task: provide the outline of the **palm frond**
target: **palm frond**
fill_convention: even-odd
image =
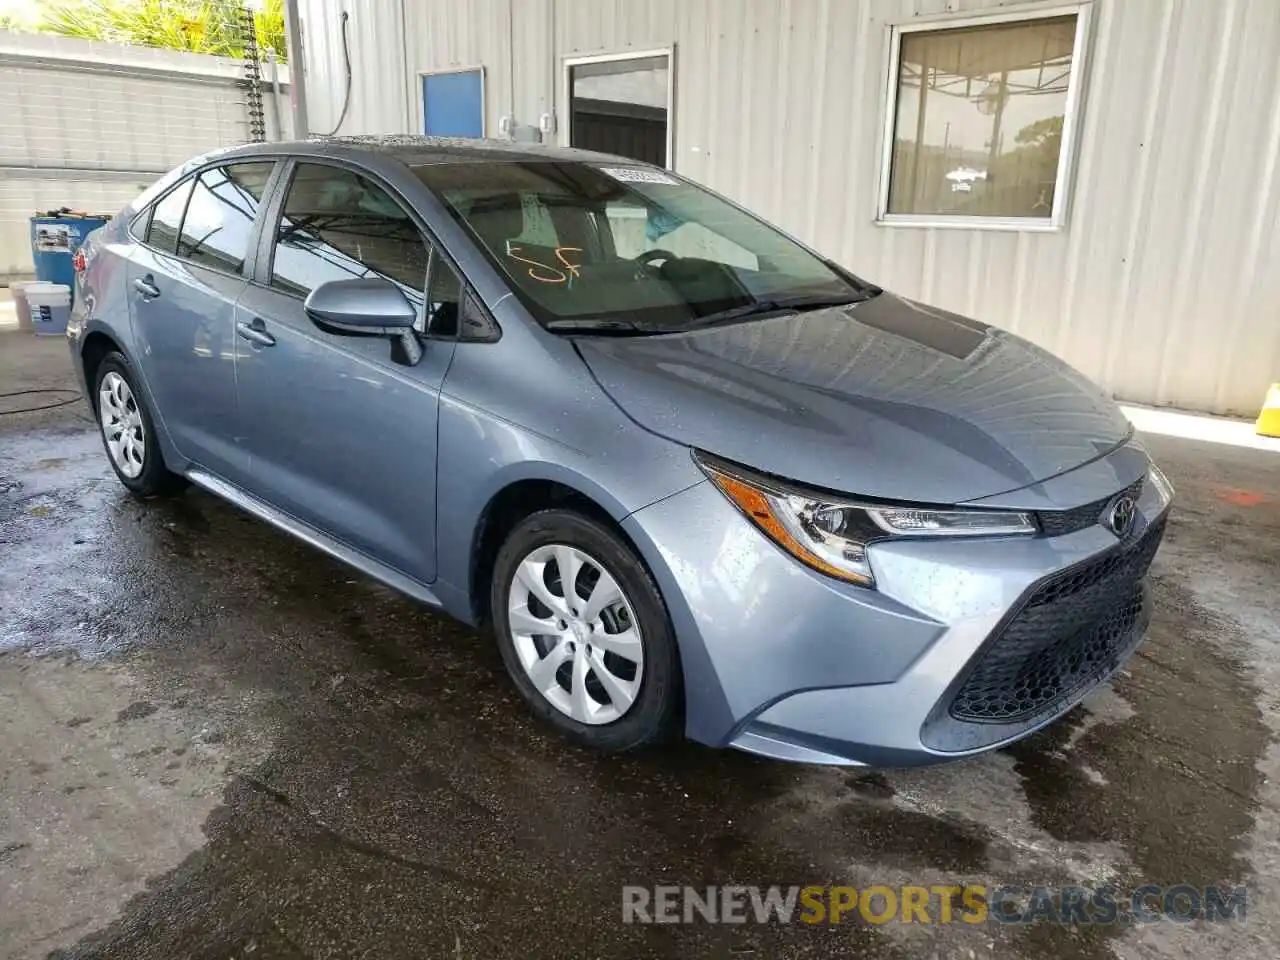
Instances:
[[[33,29],[42,32],[83,39],[156,47],[238,58],[246,54],[247,33],[251,23],[260,53],[272,48],[283,62],[287,55],[284,31],[283,0],[268,0],[249,16],[241,0],[47,0]]]

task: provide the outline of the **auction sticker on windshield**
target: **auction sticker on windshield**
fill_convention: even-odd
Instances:
[[[675,186],[680,183],[674,178],[659,171],[636,168],[603,168],[597,168],[607,175],[621,182],[658,184]]]

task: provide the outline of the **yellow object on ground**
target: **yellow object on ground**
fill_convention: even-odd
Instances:
[[[1280,383],[1271,385],[1264,401],[1263,408],[1257,420],[1256,427],[1257,434],[1262,436],[1280,438]]]

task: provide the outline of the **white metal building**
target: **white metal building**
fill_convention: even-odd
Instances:
[[[1252,415],[1280,368],[1280,7],[1278,0],[1034,0],[1015,4],[984,0],[300,0],[312,133],[449,132],[550,140],[657,160],[738,200],[861,274],[901,293],[994,322],[1065,357],[1122,399]]]

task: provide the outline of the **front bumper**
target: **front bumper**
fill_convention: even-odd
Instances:
[[[1134,532],[1122,542],[1100,525],[1057,537],[892,541],[869,548],[878,589],[868,590],[825,577],[797,563],[747,522],[712,485],[704,483],[635,513],[623,525],[645,554],[666,598],[680,644],[685,676],[687,735],[698,741],[803,762],[902,766],[936,762],[990,750],[1026,735],[1059,717],[1122,664],[1140,641],[1149,615],[1141,580],[1160,537],[1167,505],[1150,483],[1142,493]],[[1107,634],[1061,654],[1069,673],[1054,696],[1036,695],[1023,674],[1014,717],[1007,701],[984,699],[982,680],[1001,676],[1000,652],[1028,633],[1027,622],[1065,610],[1043,605],[1064,580],[1088,569],[1098,574],[1083,601],[1070,607],[1079,622],[1048,625],[1064,635],[1087,628],[1116,606]],[[1134,555],[1127,579],[1122,579],[1116,557]],[[1134,478],[1118,476],[1113,489],[1120,489]],[[1132,471],[1134,456],[1118,458]]]

